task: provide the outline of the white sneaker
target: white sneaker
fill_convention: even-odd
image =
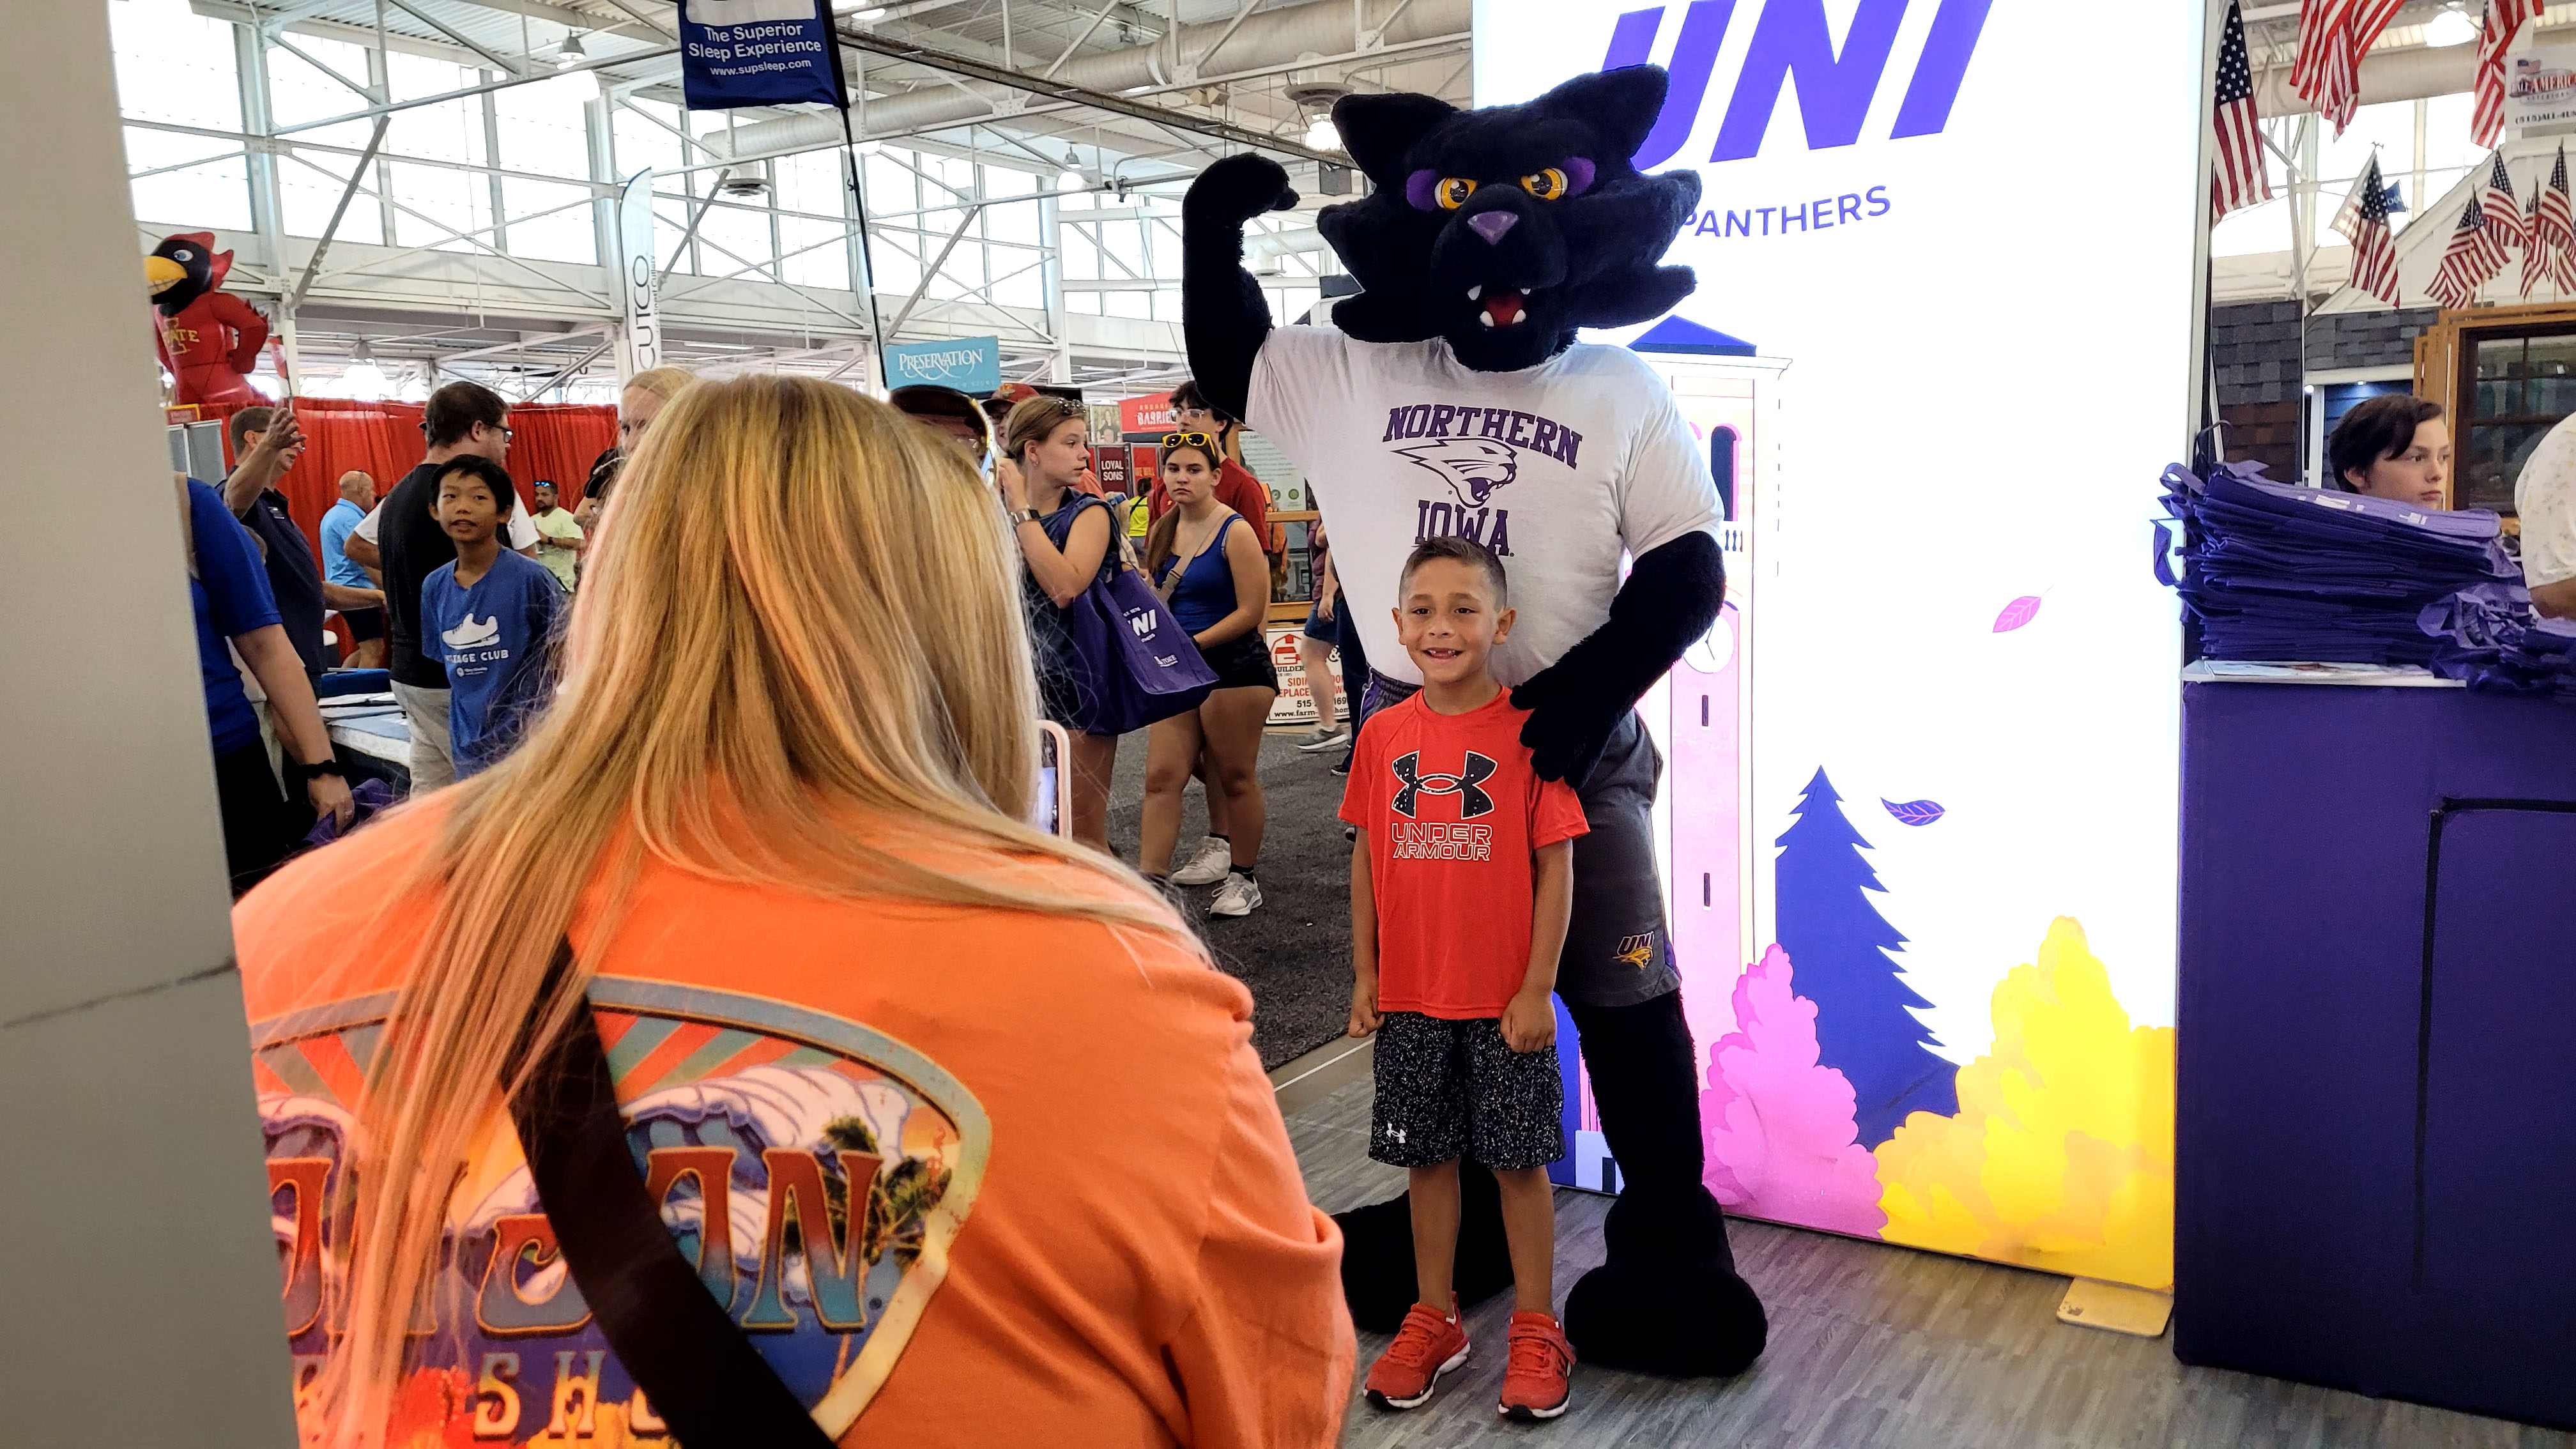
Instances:
[[[1311,753],[1323,751],[1344,744],[1349,738],[1349,730],[1345,724],[1319,725],[1296,746],[1299,751]]]
[[[1231,869],[1231,846],[1227,840],[1208,835],[1191,858],[1171,875],[1171,882],[1181,886],[1202,886],[1216,883],[1226,878]]]
[[[1229,872],[1213,897],[1208,910],[1211,916],[1241,917],[1246,916],[1262,904],[1262,895],[1257,880],[1235,872]]]

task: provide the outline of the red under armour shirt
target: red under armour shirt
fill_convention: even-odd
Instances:
[[[1585,834],[1587,826],[1577,794],[1565,783],[1539,780],[1519,736],[1528,712],[1511,706],[1508,691],[1499,691],[1491,703],[1462,715],[1431,711],[1419,693],[1370,717],[1357,742],[1340,815],[1368,833],[1378,937],[1380,1011],[1410,1011],[1445,1019],[1497,1018],[1526,976],[1534,911],[1533,850]]]

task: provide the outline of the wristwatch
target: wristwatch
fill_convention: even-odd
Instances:
[[[1029,507],[1017,511],[1014,515],[1015,526],[1020,523],[1026,523],[1039,522],[1043,515],[1033,507]]]
[[[300,786],[307,784],[316,776],[329,775],[341,778],[345,782],[346,777],[336,758],[327,757],[320,761],[308,764],[289,758],[283,761],[285,773],[291,778],[293,784]]]

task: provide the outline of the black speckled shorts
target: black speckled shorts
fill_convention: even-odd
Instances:
[[[1397,1010],[1382,1016],[1374,1053],[1375,1096],[1369,1157],[1395,1167],[1430,1167],[1463,1155],[1499,1172],[1544,1166],[1564,1156],[1561,1066],[1553,1043],[1530,1053],[1513,1052],[1504,1041],[1496,1018],[1454,1020]]]

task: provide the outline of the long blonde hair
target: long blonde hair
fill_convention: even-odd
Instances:
[[[685,388],[645,437],[612,504],[613,542],[593,560],[570,625],[566,690],[512,755],[443,795],[450,811],[418,879],[436,903],[364,1097],[347,1335],[319,1387],[328,1443],[371,1443],[383,1427],[402,1368],[406,1325],[436,1279],[454,1164],[499,1104],[505,1057],[523,1022],[539,1023],[537,1055],[582,1009],[581,972],[550,1000],[538,999],[552,953],[588,887],[619,900],[648,855],[713,878],[826,897],[878,897],[1034,912],[1191,941],[1177,916],[1121,865],[1026,825],[1036,781],[1038,701],[1017,588],[1018,558],[982,483],[952,444],[853,391],[810,379],[747,376]],[[1068,864],[1118,888],[1067,889]]]

